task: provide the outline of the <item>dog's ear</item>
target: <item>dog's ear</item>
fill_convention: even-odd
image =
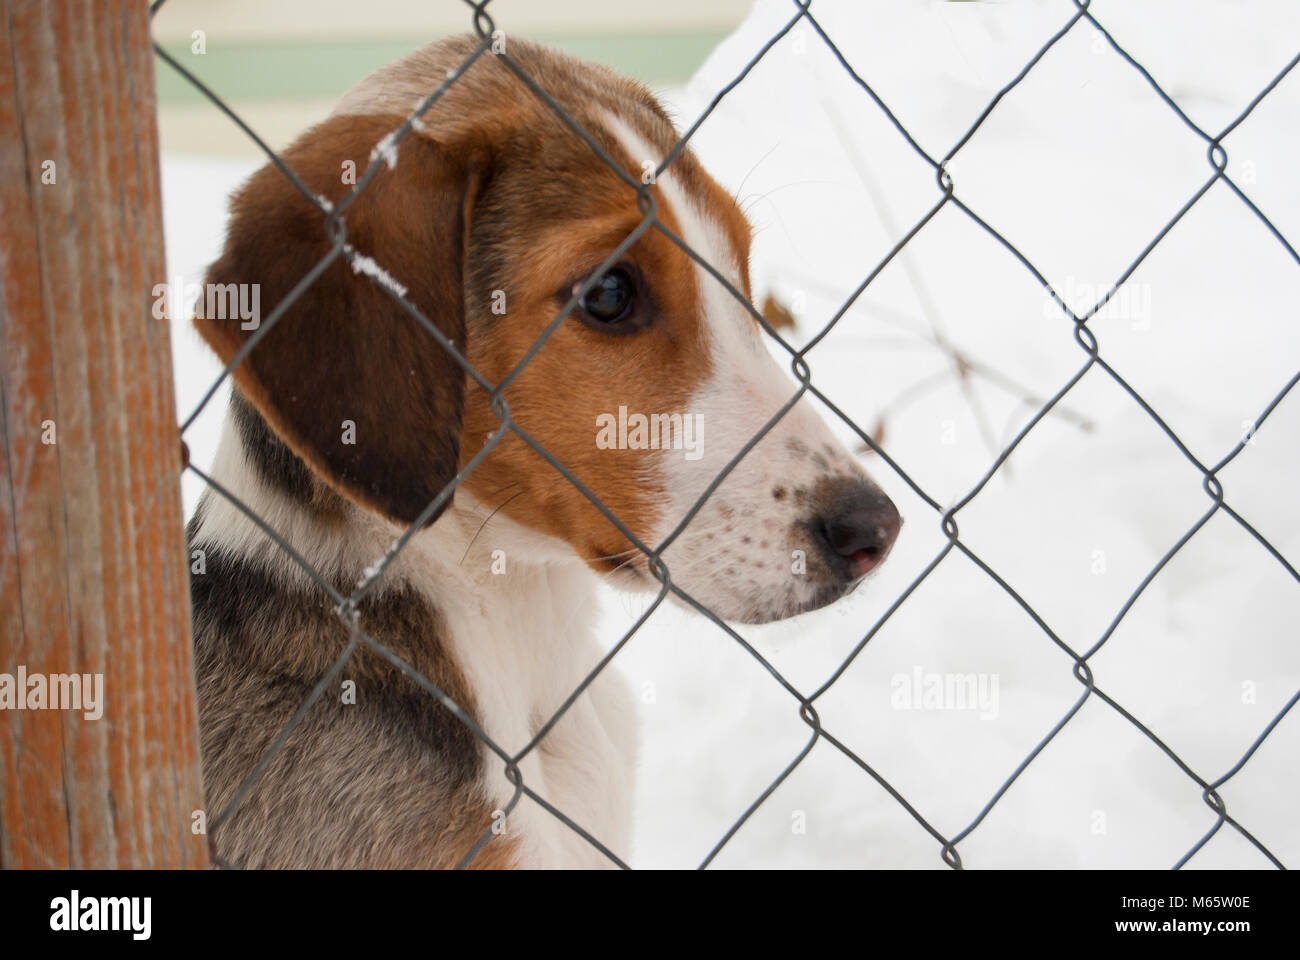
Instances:
[[[400,142],[394,163],[385,163],[344,213],[349,246],[368,261],[340,256],[305,290],[233,372],[236,385],[280,438],[322,479],[345,496],[402,523],[412,523],[456,473],[467,376],[452,356],[373,276],[405,288],[405,296],[464,354],[466,346],[463,282],[470,210],[486,174],[483,154],[437,145],[413,132]],[[278,305],[332,249],[324,215],[273,165],[257,172],[232,198],[232,215],[224,251],[210,270],[194,325],[226,363]],[[346,194],[368,166],[371,150],[401,119],[351,116],[330,119],[305,135],[282,156],[309,189],[334,204]],[[228,283],[240,285],[241,303],[261,309],[255,320],[204,302],[208,291],[217,305],[230,303]]]

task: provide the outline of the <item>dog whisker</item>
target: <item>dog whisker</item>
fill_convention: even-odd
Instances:
[[[507,505],[528,491],[524,490],[514,494],[489,513],[484,519],[477,529],[467,545],[458,565],[462,565],[467,557],[474,543],[492,518]]]

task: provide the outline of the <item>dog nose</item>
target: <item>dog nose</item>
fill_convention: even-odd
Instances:
[[[850,579],[857,579],[867,574],[885,559],[897,537],[901,527],[901,517],[895,505],[879,489],[869,488],[846,502],[841,502],[840,508],[822,519],[820,532],[833,553],[847,560]]]

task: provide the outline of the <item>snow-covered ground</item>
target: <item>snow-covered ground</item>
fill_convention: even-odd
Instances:
[[[966,392],[954,377],[900,405],[898,399],[952,362],[925,340],[931,330],[1037,398],[1054,395],[1088,360],[1032,273],[967,215],[950,203],[889,264],[809,358],[815,384],[868,430],[885,409],[884,449],[932,499],[947,507],[963,498],[1034,411],[997,382],[973,374]],[[1212,174],[1205,145],[1085,21],[1059,41],[948,165],[959,198],[1017,247],[1075,310],[1087,310]],[[1068,655],[983,571],[955,549],[905,601],[816,705],[824,729],[864,759],[945,837],[961,832],[1083,692]],[[755,281],[796,308],[798,344],[816,334],[844,299],[941,197],[934,174],[804,23],[775,46],[698,131],[692,146],[756,221]],[[1094,366],[957,518],[962,542],[1021,594],[1065,644],[1089,649],[1160,559],[1212,505],[1197,470],[1106,372]],[[1204,464],[1217,463],[1300,367],[1295,259],[1224,184],[1216,184],[1172,229],[1091,324],[1103,358],[1144,397]],[[1300,687],[1300,590],[1293,576],[1232,518],[1218,512],[1159,573],[1091,662],[1097,686],[1150,728],[1207,782],[1226,774]],[[714,626],[665,604],[614,662],[637,690],[643,731],[634,866],[695,866],[810,739],[795,702],[741,647]],[[1160,867],[1173,865],[1216,821],[1194,781],[1112,707],[1093,696],[958,848],[966,867]],[[1067,0],[961,3],[915,0],[818,0],[813,11],[847,58],[927,152],[941,158],[1076,7]],[[1089,8],[1197,124],[1217,135],[1300,50],[1300,12],[1291,0],[1095,0]],[[872,777],[822,740],[721,851],[717,866],[942,867],[939,844]],[[890,561],[856,596],[825,611],[742,633],[802,692],[817,690],[947,543],[937,514],[878,456],[863,459],[903,512],[907,525]],[[1300,562],[1300,388],[1296,389],[1220,475],[1226,501],[1294,565]],[[1227,171],[1291,243],[1300,243],[1300,67],[1226,138]],[[1300,707],[1220,791],[1229,813],[1288,865],[1300,860]],[[195,282],[221,243],[226,193],[251,171],[246,165],[168,155],[163,172],[169,271]],[[667,94],[683,128],[793,14],[789,0],[759,0],[747,22],[720,47],[687,88]],[[218,370],[190,330],[175,329],[178,409],[186,415]],[[1188,865],[1266,867],[1265,857],[1225,826]],[[986,699],[972,709],[923,696],[932,675],[973,678]],[[215,402],[186,436],[196,463],[209,463],[224,402]],[[604,627],[612,644],[644,609],[640,600],[608,595]],[[187,509],[199,490],[187,477]]]

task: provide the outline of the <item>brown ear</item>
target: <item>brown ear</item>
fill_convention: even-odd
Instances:
[[[411,524],[457,472],[466,375],[448,351],[378,283],[340,255],[296,301],[234,371],[235,383],[276,433],[318,476],[344,495],[398,521]],[[433,144],[413,132],[401,142],[393,169],[386,164],[345,211],[348,244],[407,289],[406,296],[463,354],[466,344],[463,280],[468,214],[483,173],[467,154]],[[258,304],[261,322],[332,248],[324,217],[279,170],[268,164],[232,197],[232,216],[223,253],[210,270],[204,290],[224,305],[220,284],[244,284],[244,301]],[[402,122],[400,117],[334,117],[311,130],[282,156],[310,189],[334,204],[352,188],[343,179],[350,166],[359,179],[377,142]],[[194,325],[226,363],[257,329],[232,310],[215,309],[201,299]]]

